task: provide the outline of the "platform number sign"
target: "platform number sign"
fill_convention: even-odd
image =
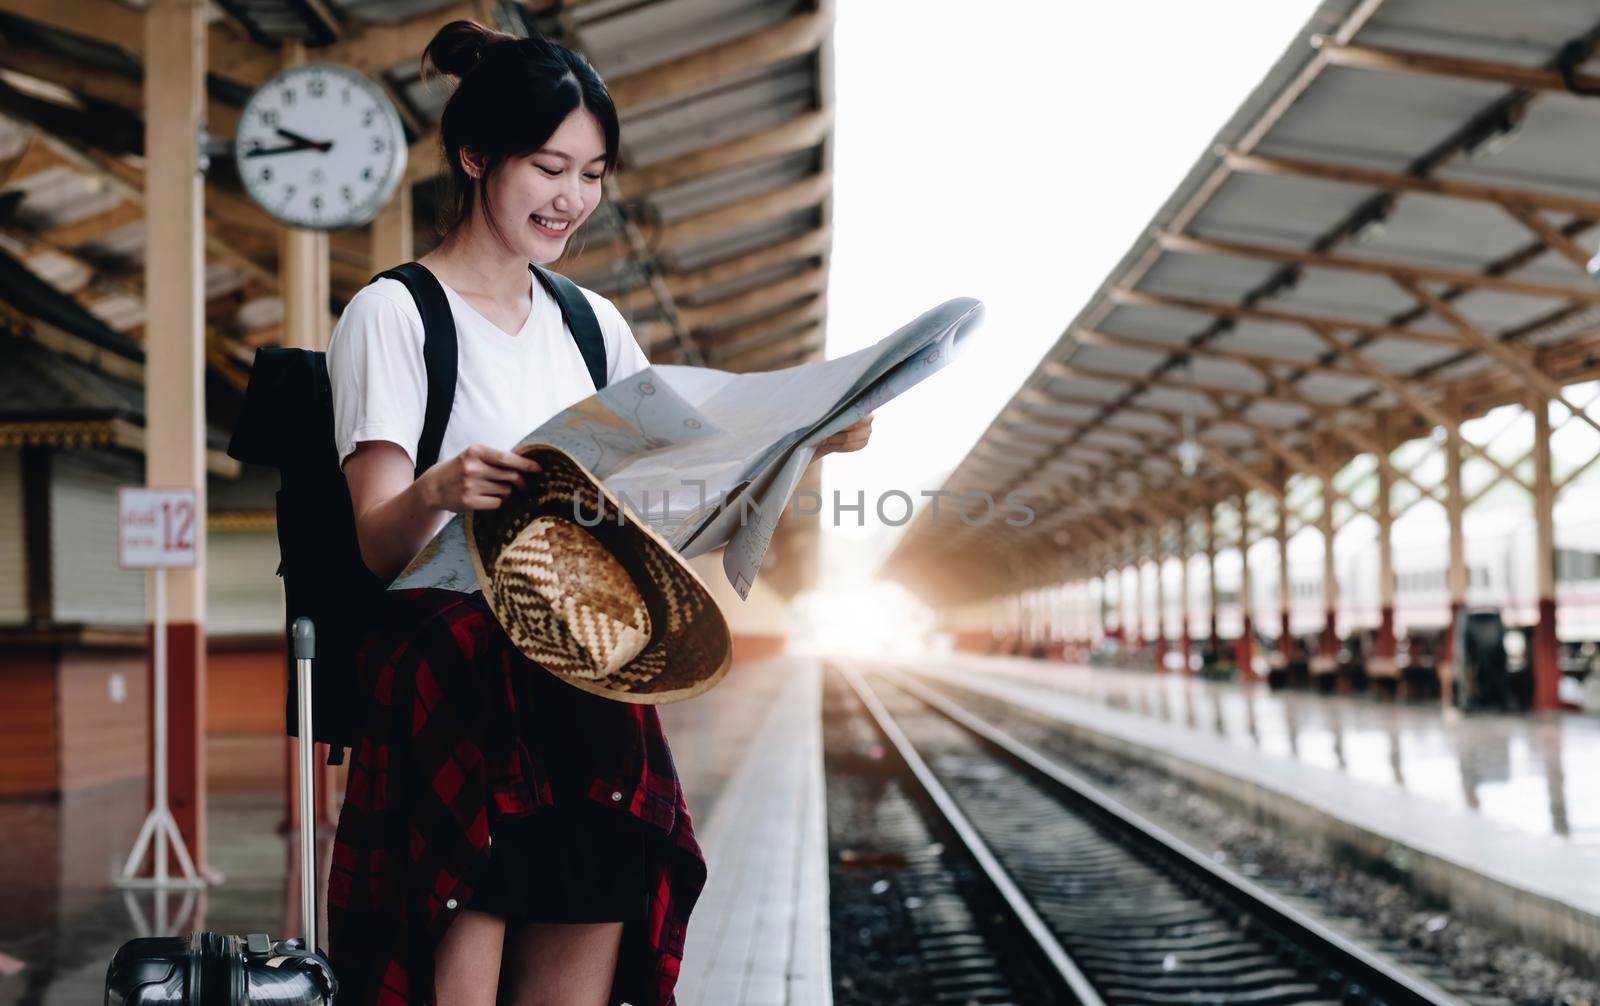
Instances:
[[[188,488],[156,488],[123,486],[118,491],[118,526],[119,564],[124,569],[191,568],[197,564],[197,541],[201,516],[198,512],[196,491]]]

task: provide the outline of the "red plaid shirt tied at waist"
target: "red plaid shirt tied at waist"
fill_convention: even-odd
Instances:
[[[328,949],[340,986],[340,1006],[424,1006],[432,1003],[433,956],[446,928],[473,894],[471,879],[488,863],[490,804],[502,818],[533,814],[554,805],[554,793],[541,751],[531,751],[517,728],[516,703],[526,684],[518,676],[549,674],[515,650],[479,593],[466,594],[422,588],[388,592],[386,618],[364,643],[357,665],[368,704],[353,752],[332,857],[328,890]],[[588,800],[630,815],[646,826],[648,903],[642,929],[631,922],[624,930],[617,990],[636,1006],[673,1006],[689,915],[706,880],[706,868],[655,706],[606,701],[603,733],[585,770]]]

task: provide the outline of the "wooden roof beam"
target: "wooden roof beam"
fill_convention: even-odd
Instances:
[[[1540,370],[1532,351],[1522,346],[1505,343],[1483,331],[1441,298],[1414,281],[1395,279],[1396,284],[1417,299],[1418,303],[1453,326],[1469,345],[1494,358],[1525,380],[1531,388],[1562,404],[1593,429],[1600,433],[1600,422],[1589,416],[1586,411],[1565,397],[1563,387]]]
[[[832,111],[820,110],[804,114],[767,129],[640,167],[626,167],[620,172],[619,185],[630,198],[646,197],[682,182],[749,163],[785,155],[816,146],[824,140],[833,124]]]
[[[127,201],[141,208],[144,204],[144,174],[143,169],[98,151],[79,149],[74,143],[38,130],[34,137],[73,168],[103,179]],[[273,289],[277,289],[277,276],[273,271],[239,250],[231,242],[220,240],[208,225],[206,237],[207,254],[237,267],[249,275],[268,283]],[[207,182],[205,201],[209,218],[215,202],[243,202],[218,191],[217,186]]]
[[[801,209],[817,206],[831,194],[831,174],[821,173],[784,187],[745,198],[732,204],[698,213],[667,224],[663,227],[656,242],[657,254],[667,254],[676,248],[711,239]],[[573,276],[593,275],[605,271],[619,258],[632,254],[628,243],[618,235],[588,246],[581,252],[562,263],[562,271]]]
[[[144,40],[144,16],[141,11],[117,0],[72,0],[64,3],[59,0],[0,0],[0,11],[64,32],[118,46],[135,54],[142,53]]]
[[[1368,371],[1374,381],[1387,390],[1406,407],[1433,423],[1454,431],[1460,419],[1446,409],[1419,396],[1401,380],[1383,371],[1368,361],[1355,349],[1342,343],[1329,332],[1313,328],[1314,333],[1334,351],[1339,353],[1358,367]],[[1515,474],[1485,449],[1480,448],[1468,441],[1462,440],[1463,445],[1500,473],[1520,482]],[[1330,424],[1330,430],[1343,439],[1350,440],[1340,429],[1340,424]],[[1407,477],[1415,487],[1426,493],[1424,487]],[[1380,456],[1380,462],[1388,456],[1373,449],[1374,454]]]
[[[705,340],[709,343],[708,364],[719,367],[722,361],[735,357],[742,352],[763,348],[794,331],[797,326],[822,320],[826,312],[826,298],[817,297],[799,306],[786,309],[773,315],[707,336]]]
[[[142,221],[144,217],[143,208],[124,200],[109,209],[92,215],[84,219],[56,226],[40,233],[40,237],[45,243],[64,248],[73,248],[90,243],[117,229]]]
[[[1568,260],[1587,278],[1589,263],[1592,256],[1570,236],[1547,221],[1538,209],[1527,205],[1510,201],[1501,201],[1499,205],[1547,246]],[[1583,220],[1585,226],[1590,226],[1593,218]]]
[[[364,73],[376,76],[398,65],[415,61],[440,27],[453,20],[466,19],[493,24],[493,4],[484,0],[463,0],[445,7],[392,23],[364,22],[357,27],[346,23],[344,37],[339,41],[315,50],[317,60],[343,64]],[[210,33],[210,64],[218,75],[257,87],[282,68],[282,53],[256,44],[250,39],[231,33],[221,35],[215,26]]]
[[[795,363],[798,358],[823,349],[825,328],[820,324],[813,324],[799,330],[791,336],[779,342],[761,349],[728,356],[718,361],[718,367],[745,370],[760,368],[775,369]]]
[[[1311,43],[1330,64],[1343,67],[1409,73],[1475,81],[1537,92],[1574,93],[1559,70],[1487,60],[1369,45],[1341,43],[1321,35],[1312,36]],[[1580,91],[1600,91],[1600,75],[1576,70],[1572,74],[1573,82]]]
[[[1335,164],[1296,158],[1247,154],[1224,148],[1218,151],[1232,170],[1254,174],[1322,180],[1368,186],[1389,191],[1420,193],[1498,204],[1508,203],[1600,220],[1600,200],[1469,180],[1404,174],[1351,165]]]
[[[1309,252],[1237,242],[1198,238],[1159,230],[1154,237],[1164,249],[1180,253],[1237,257],[1415,281],[1423,280],[1522,295],[1549,298],[1564,302],[1600,303],[1600,288],[1552,284],[1425,265],[1400,263],[1388,260],[1363,259],[1318,252]]]
[[[1109,382],[1119,382],[1148,388],[1152,387],[1181,392],[1220,394],[1253,401],[1262,401],[1296,405],[1304,403],[1292,398],[1284,398],[1270,390],[1241,389],[1139,374],[1124,374],[1051,361],[1045,364],[1046,373],[1053,377],[1070,378]],[[1339,403],[1321,403],[1329,407],[1337,407]],[[1282,383],[1268,376],[1269,383]]]
[[[1136,349],[1167,355],[1204,357],[1267,366],[1278,366],[1319,373],[1325,373],[1343,377],[1360,376],[1359,372],[1350,367],[1313,360],[1238,350],[1206,344],[1169,343],[1156,340],[1110,333],[1088,328],[1074,328],[1071,334],[1086,344]]]
[[[827,267],[818,266],[806,269],[798,274],[776,282],[744,291],[734,296],[705,305],[692,307],[679,304],[677,312],[685,325],[694,330],[701,330],[747,320],[761,312],[823,291],[827,280]]]
[[[669,286],[677,296],[690,297],[712,287],[732,282],[761,270],[776,266],[818,257],[826,258],[831,248],[831,225],[825,224],[793,239],[785,240],[694,271],[670,275],[668,279]]]
[[[628,75],[609,83],[608,88],[620,112],[702,91],[789,58],[817,49],[827,36],[833,21],[831,4],[823,4],[821,9],[796,15],[778,24]],[[413,51],[421,51],[420,42]]]
[[[1357,332],[1367,335],[1403,339],[1435,345],[1445,345],[1458,348],[1463,344],[1460,338],[1394,325],[1333,316],[1307,314],[1302,312],[1246,306],[1197,298],[1154,293],[1118,286],[1109,291],[1108,296],[1115,302],[1133,305],[1163,307],[1217,316],[1302,325],[1314,325]]]

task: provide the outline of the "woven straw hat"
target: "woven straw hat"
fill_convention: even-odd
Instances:
[[[706,691],[724,676],[731,662],[731,634],[721,611],[703,581],[666,541],[626,510],[604,485],[563,450],[535,443],[516,451],[541,465],[525,492],[514,492],[496,509],[467,511],[464,523],[470,559],[485,598],[507,635],[523,654],[565,681],[588,692],[631,703],[655,704],[679,701]]]

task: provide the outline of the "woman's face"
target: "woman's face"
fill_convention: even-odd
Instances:
[[[559,258],[574,233],[600,203],[606,150],[600,125],[592,113],[581,106],[571,112],[541,148],[530,154],[506,159],[488,179],[488,212],[492,215],[500,238],[517,254],[532,262],[545,263]]]

